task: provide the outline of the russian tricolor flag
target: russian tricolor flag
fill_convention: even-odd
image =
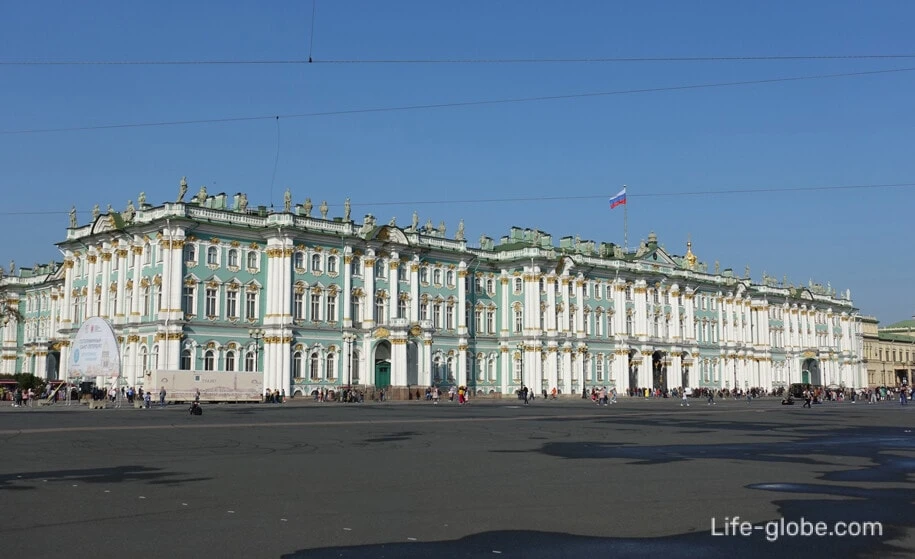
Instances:
[[[610,210],[618,206],[626,204],[626,188],[624,187],[617,195],[610,199]]]

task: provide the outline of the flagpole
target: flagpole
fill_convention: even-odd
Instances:
[[[626,203],[623,204],[624,208],[624,253],[628,251],[628,193],[626,193],[627,197]],[[628,186],[624,184],[623,187],[624,193]]]

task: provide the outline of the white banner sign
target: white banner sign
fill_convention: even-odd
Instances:
[[[69,354],[68,373],[71,379],[82,377],[105,377],[116,378],[120,376],[120,358],[118,342],[113,329],[106,320],[96,317],[92,317],[85,321],[80,327]]]

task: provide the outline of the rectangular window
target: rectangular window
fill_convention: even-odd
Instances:
[[[523,331],[523,311],[516,309],[514,319],[514,332],[519,333]]]
[[[327,322],[335,323],[337,320],[336,314],[337,296],[332,294],[327,296],[327,314],[326,318]]]
[[[207,288],[205,296],[205,316],[210,317],[216,316],[217,312],[217,289],[213,288]]]
[[[316,322],[321,320],[320,309],[321,305],[320,296],[319,294],[311,294],[310,304],[311,316],[312,321]]]
[[[238,291],[229,291],[226,295],[226,317],[230,319],[238,319]]]
[[[293,308],[293,318],[296,320],[305,320],[304,299],[304,293],[294,293]]]
[[[487,313],[487,332],[491,334],[495,334],[495,312],[491,311]]]
[[[448,329],[454,329],[454,310],[453,306],[449,305],[446,308],[445,327]]]
[[[255,319],[258,317],[257,306],[257,294],[253,292],[246,292],[245,295],[246,317],[245,318],[249,320]]]
[[[195,301],[195,292],[196,288],[193,286],[185,286],[183,289],[183,295],[184,309],[183,309],[186,314],[192,315],[196,314]]]

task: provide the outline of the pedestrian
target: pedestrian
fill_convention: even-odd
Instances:
[[[611,396],[610,403],[615,404],[617,403],[617,392],[616,387],[612,388],[610,392]]]
[[[143,396],[144,401],[145,409],[149,409],[151,404],[151,392],[147,391]]]
[[[687,408],[690,405],[688,399],[687,390],[685,389],[681,391],[682,395],[682,400],[680,406],[682,407],[685,405]]]
[[[162,386],[159,393],[159,404],[160,408],[165,406],[166,391],[164,387],[165,386]]]
[[[524,406],[529,404],[529,392],[527,387],[523,386],[521,390],[524,402]]]
[[[433,402],[436,406],[439,402],[440,395],[440,391],[438,387],[434,387],[431,391],[431,398]]]
[[[200,399],[200,391],[198,387],[195,392],[195,403],[199,403]]]
[[[812,396],[811,392],[809,390],[805,390],[803,394],[805,401],[804,405],[801,407],[811,408]]]

